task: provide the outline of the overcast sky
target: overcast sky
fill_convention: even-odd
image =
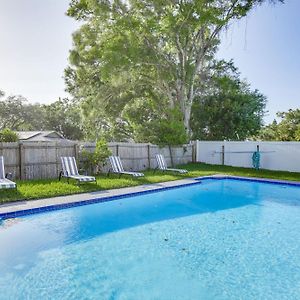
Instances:
[[[0,90],[5,91],[7,95],[14,94],[21,94],[32,102],[50,103],[65,95],[64,88],[63,71],[68,62],[68,52],[72,44],[71,34],[79,25],[64,14],[70,1],[66,0],[0,0]],[[228,59],[233,58],[243,77],[247,79],[253,89],[256,88],[268,97],[268,105],[269,115],[265,118],[267,123],[273,120],[277,111],[282,111],[300,106],[300,0],[286,0],[286,4],[273,6],[265,5],[256,9],[246,18],[236,23],[222,37],[222,43],[217,57]]]
[[[8,94],[21,94],[26,97],[29,101],[34,102],[50,103],[65,95],[64,90],[63,70],[67,66],[69,49],[71,48],[72,42],[71,34],[77,28],[77,24],[70,18],[65,15],[69,1],[67,0],[0,0],[0,89],[4,90]]]

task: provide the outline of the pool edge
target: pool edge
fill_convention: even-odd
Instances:
[[[5,209],[8,205],[11,210],[6,212],[0,212],[0,221],[2,220],[20,217],[40,213],[70,208],[80,206],[104,202],[107,202],[139,195],[154,193],[172,189],[184,187],[192,185],[201,184],[201,180],[213,179],[217,180],[228,179],[266,183],[280,185],[287,185],[300,187],[300,182],[294,182],[290,181],[250,177],[244,177],[228,175],[221,175],[216,175],[204,176],[160,183],[161,187],[157,187],[157,184],[143,185],[129,188],[125,188],[105,191],[105,192],[116,191],[120,191],[120,193],[102,196],[94,198],[87,199],[80,201],[72,201],[71,197],[76,198],[90,195],[90,193],[57,197],[56,199],[70,198],[70,202],[51,204],[43,203],[39,206],[30,208],[13,210],[14,205],[16,207],[21,206],[17,201],[15,205],[11,204],[6,204],[0,205],[0,209],[6,210]],[[28,201],[28,206],[35,201],[45,202],[53,200],[53,197],[48,199],[45,199]],[[127,189],[134,191],[121,193]],[[142,190],[140,189],[146,188],[146,190]]]

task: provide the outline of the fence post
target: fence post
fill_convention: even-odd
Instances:
[[[149,170],[151,167],[151,163],[150,148],[150,144],[148,144],[147,147],[148,161]]]
[[[117,144],[116,147],[116,156],[119,156],[119,144]]]
[[[197,160],[196,156],[197,152],[196,153],[197,149],[197,141],[198,140],[192,142],[192,161],[194,164]]]
[[[171,163],[172,168],[174,166],[173,159],[171,146],[169,144],[169,148]]]
[[[55,146],[55,152],[56,168],[56,175],[58,176],[60,171],[59,168],[60,160],[58,156],[58,144],[56,141]]]
[[[222,145],[222,165],[226,164],[225,163],[225,145]]]
[[[26,175],[25,172],[25,148],[23,143],[19,143],[19,168],[20,180],[22,180],[26,179],[25,176]]]
[[[79,144],[74,144],[74,156],[76,161],[78,161],[79,156],[78,145]]]

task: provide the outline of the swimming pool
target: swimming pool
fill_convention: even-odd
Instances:
[[[207,179],[198,184],[111,201],[4,220],[0,226],[0,299],[129,299],[171,299],[299,299],[300,291],[300,187],[232,179]]]

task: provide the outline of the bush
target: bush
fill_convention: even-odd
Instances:
[[[0,142],[17,142],[18,140],[18,135],[13,131],[7,128],[6,128],[1,131],[0,132]]]
[[[110,149],[108,147],[107,142],[103,139],[99,139],[96,144],[95,151],[93,152],[88,152],[87,150],[83,149],[81,152],[81,156],[83,160],[83,167],[87,172],[94,173],[98,173],[100,172],[102,167],[104,166],[107,159],[111,153]]]

